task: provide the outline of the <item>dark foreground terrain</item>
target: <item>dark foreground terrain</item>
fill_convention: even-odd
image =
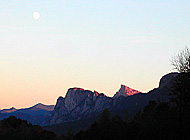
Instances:
[[[148,105],[145,107],[143,111],[137,113],[133,120],[129,120],[127,116],[127,111],[125,119],[122,119],[118,116],[112,117],[109,110],[105,109],[97,121],[93,123],[90,127],[75,134],[73,132],[70,128],[66,135],[57,135],[52,132],[46,131],[48,130],[43,130],[40,126],[36,125],[28,124],[26,120],[17,119],[16,117],[12,116],[1,121],[0,126],[0,140],[11,140],[15,139],[26,140],[68,140],[72,139],[77,140],[90,140],[88,139],[95,140],[122,140],[126,139],[130,140],[134,140],[138,139],[143,140],[148,139],[161,140],[165,140],[178,139],[176,140],[185,139],[190,139],[189,126],[189,120],[184,117],[182,122],[179,122],[179,113],[172,107],[168,103],[164,102],[158,104],[154,101],[150,101]]]

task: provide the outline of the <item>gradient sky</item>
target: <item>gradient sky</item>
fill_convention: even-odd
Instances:
[[[58,96],[65,96],[68,88],[75,87],[79,87],[104,93],[108,96],[112,96],[119,90],[121,83],[142,92],[146,92],[158,86],[160,77],[172,71],[172,67],[170,63],[171,57],[176,54],[186,46],[190,46],[190,1],[186,0],[113,0],[5,0],[0,0],[0,109],[14,107],[19,108],[28,107],[40,102],[46,104],[55,104]],[[40,19],[34,20],[32,14],[37,10],[41,15]]]

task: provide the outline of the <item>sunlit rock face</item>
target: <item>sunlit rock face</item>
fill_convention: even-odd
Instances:
[[[89,90],[85,90],[81,88],[70,88],[67,92],[65,98],[61,97],[58,98],[54,111],[49,121],[48,121],[50,125],[55,124],[71,121],[75,120],[79,120],[85,118],[93,116],[95,114],[100,114],[106,107],[107,109],[112,110],[115,106],[114,102],[116,102],[118,97],[122,96],[123,97],[127,97],[141,92],[135,90],[123,85],[121,85],[121,87],[119,91],[115,94],[113,98],[109,97],[108,97],[102,93],[101,94],[96,91],[93,92]]]
[[[121,87],[118,92],[117,91],[113,98],[114,99],[119,97],[120,96],[124,96],[125,97],[140,93],[141,93],[141,92],[128,87],[124,85],[121,85]]]
[[[61,97],[58,98],[54,111],[54,112],[49,121],[49,124],[55,124],[59,123],[64,122],[81,119],[85,117],[87,117],[94,113],[98,112],[102,112],[105,108],[107,108],[111,109],[112,105],[112,99],[109,97],[108,97],[101,93],[100,95],[97,91],[94,91],[94,92],[87,90],[85,90],[81,88],[70,88],[67,92],[65,98]]]
[[[73,110],[73,109],[83,101],[89,96],[90,96],[91,92],[85,91],[84,89],[78,88],[71,88],[73,89],[69,89],[66,95],[65,100],[65,106],[68,110],[69,111]]]

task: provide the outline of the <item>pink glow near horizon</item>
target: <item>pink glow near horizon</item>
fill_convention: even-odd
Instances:
[[[69,88],[77,87],[92,90],[96,89],[99,92],[111,97],[119,90],[121,83],[142,92],[147,92],[152,89],[158,87],[159,81],[162,76],[170,72],[172,68],[170,62],[172,56],[185,46],[190,46],[189,32],[190,26],[190,16],[190,1],[164,1],[158,2],[153,0],[148,3],[143,0],[138,2],[121,0],[122,1],[92,1],[88,2],[83,0],[76,4],[71,1],[31,1],[2,1],[0,5],[0,82],[0,109],[13,107],[18,108],[23,108],[32,106],[40,102],[46,104],[51,104],[55,105],[56,101],[59,96],[64,96]],[[40,20],[33,20],[32,13],[37,10],[41,15]]]

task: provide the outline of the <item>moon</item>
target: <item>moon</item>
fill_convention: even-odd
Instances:
[[[40,13],[38,12],[33,12],[33,17],[36,21],[37,20],[40,18]]]

